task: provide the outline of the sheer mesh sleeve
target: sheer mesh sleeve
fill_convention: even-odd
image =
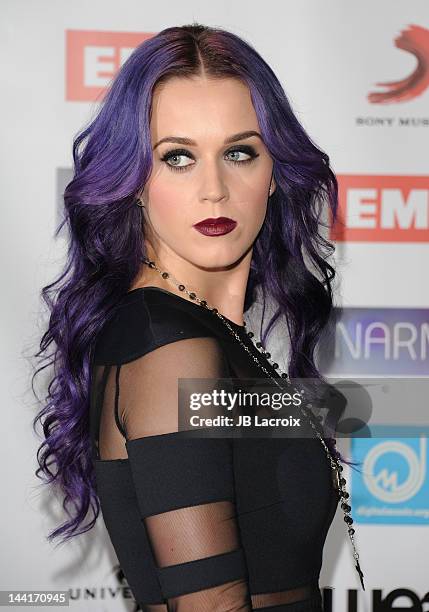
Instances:
[[[126,435],[126,447],[141,517],[146,529],[155,561],[158,580],[169,610],[191,612],[252,610],[247,580],[248,573],[236,515],[231,439],[186,437],[178,429],[178,378],[222,378],[228,376],[222,351],[214,337],[183,339],[163,345],[131,362],[121,365],[118,377],[120,392],[117,401],[119,421]]]

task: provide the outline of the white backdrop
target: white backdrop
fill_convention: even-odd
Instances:
[[[54,278],[62,266],[65,249],[64,237],[52,238],[61,214],[61,192],[70,176],[72,138],[96,111],[94,92],[109,81],[99,76],[97,62],[102,55],[113,75],[112,50],[123,50],[123,57],[141,40],[168,26],[197,21],[229,29],[251,42],[279,76],[293,107],[314,141],[328,153],[341,185],[341,208],[346,218],[346,231],[337,242],[336,263],[340,278],[337,303],[343,307],[350,343],[374,321],[387,335],[400,328],[413,331],[413,340],[395,356],[391,349],[364,354],[363,345],[346,355],[340,351],[344,336],[339,336],[333,369],[347,375],[352,367],[364,374],[385,374],[391,367],[396,375],[429,375],[427,337],[429,322],[428,244],[429,228],[429,8],[426,0],[402,1],[319,2],[315,0],[248,2],[190,2],[92,1],[2,0],[0,30],[2,90],[1,189],[2,232],[1,249],[3,298],[1,302],[3,407],[1,457],[3,468],[1,516],[0,589],[71,589],[73,610],[102,611],[134,609],[131,595],[117,570],[117,561],[100,518],[96,529],[66,546],[56,549],[45,541],[45,535],[62,520],[60,506],[43,491],[34,476],[37,441],[29,425],[37,410],[29,386],[29,355],[33,354],[47,323],[40,315],[39,289]],[[368,591],[359,591],[341,511],[337,512],[326,543],[321,584],[333,601],[326,612],[379,612],[392,609],[429,610],[428,564],[429,485],[427,471],[427,452],[424,448],[417,463],[424,480],[403,504],[413,512],[366,515],[359,508],[379,506],[383,487],[393,495],[383,506],[399,508],[391,484],[408,478],[411,467],[391,451],[384,461],[385,483],[374,473],[379,489],[367,489],[363,480],[344,472],[351,487],[357,540]],[[401,81],[414,72],[419,60],[420,74],[386,103],[378,103],[368,94],[387,90],[386,82]],[[372,449],[361,444],[352,449],[342,440],[339,448],[362,459]],[[411,437],[400,442],[417,456],[418,448]],[[386,603],[380,603],[397,588],[403,591]],[[84,51],[84,66],[80,65],[79,49]],[[400,48],[405,44],[415,49],[412,53]]]

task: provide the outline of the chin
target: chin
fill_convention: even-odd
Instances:
[[[194,265],[202,269],[211,270],[227,269],[237,264],[248,250],[240,250],[236,252],[225,252],[224,248],[220,254],[217,248],[214,252],[210,253],[210,249],[207,249],[204,254],[197,254],[187,259]]]

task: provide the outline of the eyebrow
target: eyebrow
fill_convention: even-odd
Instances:
[[[160,140],[154,145],[153,150],[157,147],[162,143],[167,142],[172,142],[174,143],[192,146],[196,146],[198,144],[191,139],[183,137],[170,136],[166,136]],[[231,135],[224,141],[224,145],[228,144],[249,138],[253,136],[258,136],[262,141],[262,136],[258,132],[251,130],[247,131],[241,132]]]

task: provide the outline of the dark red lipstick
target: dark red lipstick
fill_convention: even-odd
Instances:
[[[219,217],[217,218],[209,218],[205,219],[198,223],[193,226],[196,230],[205,235],[210,236],[217,236],[226,234],[232,231],[236,226],[237,222],[229,218],[225,217]]]

